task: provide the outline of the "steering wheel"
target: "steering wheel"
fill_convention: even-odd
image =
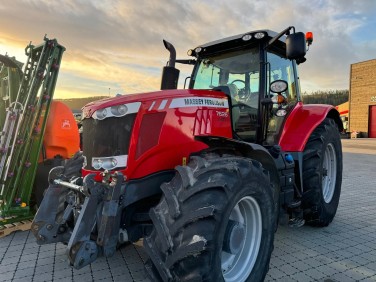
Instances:
[[[235,84],[235,82],[240,82],[244,84],[244,88],[246,84],[244,80],[238,79],[236,79],[229,83],[230,84]]]
[[[245,85],[246,85],[245,81],[244,81],[240,79],[237,79],[233,80],[234,81],[227,83],[231,85],[231,84],[236,86],[238,89],[238,93],[239,97],[244,97],[245,93]],[[244,87],[242,88],[239,87],[234,83],[239,82],[240,82],[244,84]]]

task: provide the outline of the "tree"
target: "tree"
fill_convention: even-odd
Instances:
[[[329,104],[335,106],[336,106],[343,103],[348,101],[349,95],[349,90],[331,90],[327,91],[317,91],[310,93],[304,92],[302,96],[302,98],[305,104]]]

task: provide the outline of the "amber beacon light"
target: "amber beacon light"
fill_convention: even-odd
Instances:
[[[306,40],[308,44],[308,46],[312,44],[313,40],[313,33],[311,32],[307,32],[306,35]]]

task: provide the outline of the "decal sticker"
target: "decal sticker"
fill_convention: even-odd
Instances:
[[[70,120],[68,119],[63,119],[62,122],[61,128],[64,129],[71,129],[71,127]]]
[[[162,100],[162,101],[158,109],[159,110],[163,110],[165,107],[168,101],[169,100]]]
[[[222,117],[227,118],[229,115],[229,113],[227,112],[216,111],[217,117]]]
[[[187,97],[185,98],[177,98],[173,99],[169,107],[170,108],[195,107],[194,106],[210,107],[221,108],[228,108],[228,100],[223,98],[205,98],[191,97]]]
[[[155,104],[155,102],[154,100],[148,110],[151,111]]]

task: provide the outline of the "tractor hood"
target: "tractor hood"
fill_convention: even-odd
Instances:
[[[128,94],[111,98],[104,99],[96,101],[89,103],[82,108],[83,115],[81,116],[84,118],[88,118],[92,117],[94,113],[98,110],[110,107],[127,104],[137,103],[141,103],[141,105],[146,106],[150,109],[154,107],[156,108],[160,108],[162,103],[165,107],[169,107],[173,100],[175,100],[178,98],[188,98],[192,97],[203,98],[202,100],[187,100],[186,103],[192,102],[198,105],[202,102],[201,106],[205,106],[207,104],[217,100],[209,99],[211,100],[205,100],[205,98],[226,99],[227,96],[222,92],[213,90],[194,90],[190,89],[182,90],[165,90],[153,92],[146,93]],[[159,101],[161,101],[159,105],[155,104]]]

